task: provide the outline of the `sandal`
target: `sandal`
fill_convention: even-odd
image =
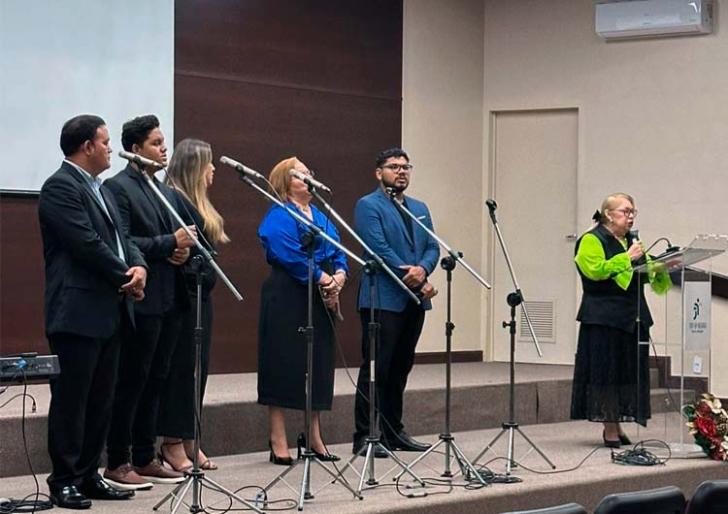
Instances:
[[[218,469],[218,465],[208,458],[204,454],[200,448],[199,453],[200,458],[199,463],[199,467],[201,470],[210,471]],[[187,457],[190,461],[194,460],[192,456],[187,452],[187,449],[185,449],[185,453]]]
[[[185,472],[190,470],[194,467],[192,463],[185,465],[180,466],[175,464],[169,457],[165,451],[165,447],[169,447],[183,444],[182,440],[177,441],[167,442],[163,442],[160,446],[160,450],[158,454],[159,459],[163,464],[165,463],[171,467],[174,471],[181,472]],[[185,460],[187,460],[187,457],[185,453]]]

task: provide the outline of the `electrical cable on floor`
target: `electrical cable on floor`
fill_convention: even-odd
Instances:
[[[637,443],[630,449],[619,452],[612,451],[611,460],[616,464],[627,465],[644,466],[665,465],[671,458],[671,450],[668,444],[663,441],[655,439],[648,439]],[[669,454],[666,458],[661,458],[646,449],[645,443],[649,442],[657,443],[665,448]]]
[[[0,514],[35,512],[52,509],[53,506],[48,496],[40,492],[40,488],[36,474],[33,468],[28,449],[26,429],[26,398],[30,398],[32,402],[32,412],[36,412],[36,402],[34,397],[27,392],[27,377],[24,370],[20,370],[22,374],[23,392],[14,396],[4,403],[1,407],[3,407],[14,399],[19,397],[23,398],[22,402],[21,431],[25,456],[35,484],[35,493],[32,493],[21,499],[16,499],[10,498],[0,504]],[[47,500],[40,500],[41,496],[47,498]]]

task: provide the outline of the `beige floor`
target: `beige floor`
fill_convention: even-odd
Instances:
[[[672,459],[663,466],[651,467],[630,467],[613,464],[610,459],[610,451],[598,445],[601,432],[598,426],[583,421],[522,427],[524,432],[557,466],[556,472],[551,471],[545,461],[517,435],[515,439],[515,458],[525,465],[512,473],[524,479],[520,484],[497,484],[475,490],[465,490],[461,476],[453,479],[454,489],[443,485],[428,485],[426,498],[406,498],[397,493],[391,479],[392,473],[386,474],[391,463],[383,460],[375,460],[375,472],[382,485],[372,490],[364,490],[364,501],[355,500],[343,486],[330,484],[329,475],[316,465],[312,465],[312,488],[316,499],[305,504],[304,511],[319,513],[429,512],[495,513],[522,508],[531,508],[575,501],[591,509],[607,493],[656,487],[673,484],[681,487],[687,496],[705,479],[728,478],[728,465],[704,459]],[[226,488],[239,491],[246,498],[253,499],[259,487],[266,484],[286,468],[270,465],[264,452],[215,458],[221,469],[207,475]],[[106,514],[147,512],[171,490],[172,486],[155,486],[154,490],[139,493],[133,500],[125,502],[95,502],[92,511]],[[300,485],[303,466],[299,464],[288,476],[289,487],[280,482],[269,491],[270,508],[293,507]],[[455,433],[455,441],[469,459],[473,459],[500,430],[489,430]],[[0,479],[0,496],[19,498],[36,490],[31,476]],[[445,455],[433,454],[413,470],[424,479],[433,484],[445,467]],[[497,454],[489,451],[479,463],[491,461],[487,466],[494,472],[503,474],[507,437],[502,437],[496,446]],[[664,438],[663,424],[657,415],[648,428],[638,434],[631,426],[628,432],[633,438]],[[217,493],[204,489],[203,504],[209,508],[224,509],[230,504]],[[350,445],[335,445],[330,449],[347,458]],[[359,479],[351,469],[344,474],[356,488]],[[398,453],[404,460],[411,461],[417,454]],[[422,489],[414,488],[402,492],[423,493]],[[438,440],[435,435],[421,438],[434,442]],[[159,512],[168,512],[170,507],[165,503]],[[361,469],[362,459],[357,459],[355,469]],[[41,491],[47,490],[41,476]],[[411,481],[403,480],[402,487],[406,487]],[[180,512],[191,512],[184,506]]]

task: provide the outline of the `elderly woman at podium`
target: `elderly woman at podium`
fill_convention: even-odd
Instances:
[[[329,453],[322,439],[320,427],[320,411],[332,409],[335,356],[334,318],[338,310],[338,296],[345,283],[348,267],[344,253],[321,237],[309,238],[310,231],[301,221],[294,219],[289,210],[308,220],[336,241],[339,236],[334,224],[311,203],[312,196],[304,182],[290,173],[294,169],[300,177],[313,174],[298,158],[293,157],[280,162],[272,169],[269,179],[272,187],[287,209],[275,204],[270,208],[258,229],[258,234],[272,272],[262,286],[259,326],[258,403],[268,406],[270,429],[270,463],[288,465],[293,462],[288,449],[285,425],[284,409],[305,410],[305,378],[307,371],[307,345],[306,332],[308,309],[308,244],[313,245],[313,287],[312,317],[314,330],[311,385],[312,414],[310,447],[320,461],[337,461],[338,457]],[[299,435],[298,442],[299,454],[306,441]]]
[[[649,329],[653,323],[644,294],[644,284],[648,281],[656,294],[664,294],[671,286],[669,275],[663,270],[651,269],[640,281],[634,269],[650,260],[632,227],[637,213],[633,197],[624,193],[614,193],[606,198],[594,216],[595,225],[577,240],[575,252],[575,263],[582,280],[583,296],[577,319],[580,323],[572,393],[571,418],[603,423],[602,438],[605,446],[615,448],[632,443],[620,426],[620,422],[636,422],[645,426],[651,414],[649,388],[649,345],[637,343],[649,341]]]

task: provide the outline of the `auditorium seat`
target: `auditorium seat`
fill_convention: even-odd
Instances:
[[[674,486],[661,487],[663,488],[631,492],[611,494],[604,497],[597,506],[592,514],[682,514],[685,506],[685,499],[681,490]]]
[[[588,514],[585,508],[575,502],[562,505],[531,510],[514,511],[503,513],[501,514]]]
[[[703,482],[698,486],[689,502],[685,514],[724,514],[728,513],[728,480],[713,480]]]

